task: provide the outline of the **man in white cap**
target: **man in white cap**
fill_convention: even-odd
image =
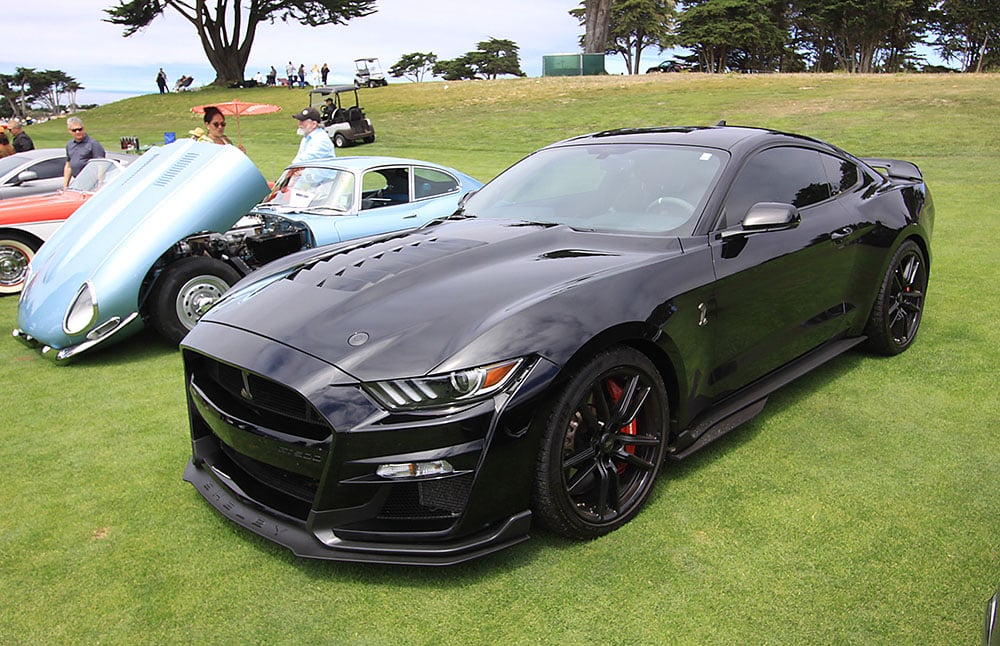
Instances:
[[[320,159],[330,158],[336,156],[335,148],[325,130],[320,128],[321,116],[315,108],[309,107],[301,110],[294,115],[295,119],[299,121],[298,134],[303,135],[297,154],[291,164],[295,164]]]

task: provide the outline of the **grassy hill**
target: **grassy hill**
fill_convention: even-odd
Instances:
[[[742,76],[654,75],[644,77],[556,78],[395,85],[361,92],[362,104],[376,125],[378,141],[351,152],[419,157],[455,166],[485,180],[537,147],[576,134],[622,126],[730,123],[786,129],[828,140],[856,154],[909,159],[921,165],[938,206],[929,292],[921,335],[909,351],[891,360],[854,352],[779,391],[758,419],[684,463],[668,465],[645,511],[624,529],[585,544],[538,533],[529,543],[477,562],[439,571],[303,561],[219,517],[180,476],[190,453],[180,356],[149,333],[65,367],[54,367],[9,339],[0,343],[0,361],[6,376],[0,400],[2,482],[0,486],[0,640],[4,643],[366,643],[977,644],[986,600],[1000,583],[1000,458],[998,388],[1000,297],[997,243],[1000,238],[1000,75],[764,75]],[[297,150],[293,112],[308,104],[307,91],[263,88],[143,96],[97,108],[82,115],[90,133],[112,150],[123,135],[160,143],[166,130],[183,135],[201,122],[190,106],[234,99],[280,104],[282,113],[240,119],[243,143],[266,177],[274,179]],[[62,146],[69,137],[61,121],[29,127],[37,146]],[[15,327],[17,301],[0,298],[0,330]]]

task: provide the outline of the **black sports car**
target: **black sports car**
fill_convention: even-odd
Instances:
[[[353,561],[448,564],[478,557],[526,539],[533,520],[562,535],[586,539],[617,529],[640,511],[666,458],[681,459],[759,413],[773,390],[864,341],[875,352],[893,355],[910,347],[920,324],[928,276],[933,204],[916,165],[898,160],[863,160],[815,139],[761,129],[721,126],[619,130],[572,138],[534,152],[467,198],[455,215],[410,233],[369,238],[292,255],[247,277],[211,310],[182,342],[194,453],[184,477],[226,517],[302,556]]]

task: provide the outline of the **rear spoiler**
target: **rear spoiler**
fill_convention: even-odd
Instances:
[[[863,161],[871,166],[881,173],[889,177],[902,179],[919,180],[923,179],[922,173],[916,165],[911,162],[901,160],[882,158],[862,158]]]

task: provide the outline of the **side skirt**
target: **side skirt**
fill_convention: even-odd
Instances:
[[[755,417],[763,410],[769,395],[792,381],[865,341],[867,337],[862,336],[830,342],[802,356],[724,400],[719,404],[698,417],[689,427],[682,431],[668,453],[669,457],[676,460],[684,459],[708,444]]]

